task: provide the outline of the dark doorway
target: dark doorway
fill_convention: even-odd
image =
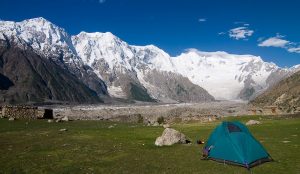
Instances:
[[[53,119],[53,110],[51,109],[45,109],[44,112],[43,118],[46,119]]]

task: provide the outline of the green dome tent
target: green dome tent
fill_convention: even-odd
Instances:
[[[204,147],[203,152],[206,159],[210,159],[216,161],[224,163],[236,165],[244,167],[248,169],[257,165],[261,164],[265,162],[272,161],[272,159],[264,148],[252,135],[245,125],[239,122],[222,122],[211,134],[207,142]]]

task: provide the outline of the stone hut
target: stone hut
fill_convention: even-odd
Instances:
[[[24,119],[40,119],[45,118],[52,119],[53,117],[53,110],[51,109],[47,109],[43,108],[43,109],[33,106],[15,106],[5,105],[0,108],[1,110],[1,117],[7,118]]]

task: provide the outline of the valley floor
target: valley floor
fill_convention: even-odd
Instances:
[[[214,101],[216,102],[192,103],[165,104],[159,103],[137,103],[133,104],[113,105],[85,105],[63,106],[50,106],[50,108],[54,110],[54,117],[61,117],[66,116],[73,120],[103,120],[118,121],[120,120],[130,122],[134,122],[131,117],[135,115],[140,115],[146,123],[148,121],[155,122],[158,117],[163,117],[167,120],[171,120],[176,117],[184,120],[190,117],[194,117],[198,118],[207,115],[212,116],[216,116],[221,117],[231,115],[245,115],[249,114],[249,107],[246,102],[236,101]],[[190,118],[191,120],[195,120],[194,118]]]
[[[178,144],[170,147],[156,147],[154,144],[156,137],[160,136],[163,130],[163,127],[144,126],[143,124],[123,123],[119,123],[104,121],[74,121],[58,123],[48,123],[47,120],[40,120],[26,121],[22,120],[10,121],[6,119],[0,119],[0,173],[208,173],[234,173],[238,174],[245,173],[249,173],[246,169],[239,167],[221,164],[211,161],[207,161],[201,160],[201,150],[204,145],[198,145],[194,142],[200,138],[206,140],[211,132],[222,120],[206,123],[197,123],[175,124],[171,126],[187,135],[193,142],[189,145],[182,145]],[[263,123],[259,125],[248,126],[254,136],[260,141],[275,160],[275,162],[266,163],[257,167],[253,168],[253,173],[300,173],[300,117],[289,118],[276,116],[245,116],[241,117],[227,117],[222,119],[225,120],[238,120],[244,123],[250,119],[257,119]],[[61,129],[67,129],[67,131],[58,131]]]

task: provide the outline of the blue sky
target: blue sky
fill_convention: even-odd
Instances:
[[[153,44],[161,48],[174,57],[189,48],[195,48],[202,51],[224,51],[237,54],[251,54],[260,56],[266,61],[271,61],[282,67],[300,64],[300,1],[296,0],[278,0],[274,1],[266,0],[1,0],[0,19],[19,21],[30,18],[39,17],[44,17],[59,26],[65,28],[68,33],[72,34],[77,34],[81,31],[93,32],[97,31],[102,32],[110,31],[111,32],[130,44],[137,45],[142,45]]]

